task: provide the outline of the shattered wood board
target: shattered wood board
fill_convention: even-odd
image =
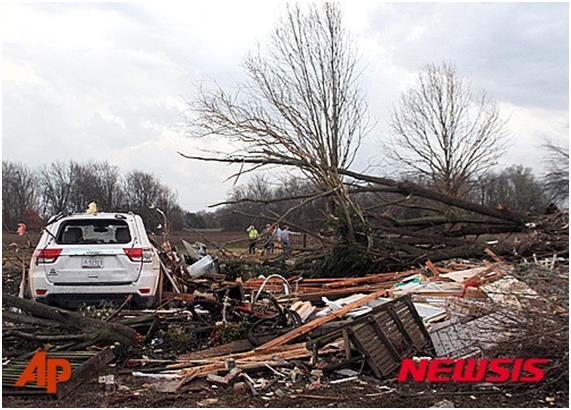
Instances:
[[[489,272],[493,269],[490,267],[477,267],[479,268],[467,269],[469,270],[456,271],[440,275],[440,277],[446,278],[451,280],[455,282],[463,283],[464,281],[473,277],[480,274]]]
[[[401,296],[407,294],[411,294],[436,296],[440,295],[444,297],[456,295],[456,294],[460,295],[464,290],[463,285],[455,282],[440,282],[432,281],[434,282],[411,283],[395,287],[388,292],[394,296]]]
[[[521,308],[523,302],[538,298],[540,296],[525,283],[511,276],[506,276],[496,281],[479,287],[493,302],[504,306],[509,305]]]
[[[72,377],[66,382],[58,383],[58,390],[55,396],[59,399],[64,397],[88,379],[94,376],[108,364],[114,360],[114,355],[112,349],[107,348],[99,352],[84,351],[70,352],[47,352],[47,358],[63,358],[69,360],[72,368]],[[2,394],[11,395],[26,395],[47,394],[44,389],[28,383],[25,387],[15,387],[15,384],[20,374],[27,365],[30,360],[11,360],[2,366]]]
[[[441,318],[445,317],[447,312],[446,309],[425,303],[416,303],[415,301],[414,305],[418,313],[423,319],[425,323],[429,323],[432,321],[438,320]]]
[[[478,300],[452,297],[447,299],[445,305],[445,309],[453,319],[455,317],[465,322],[470,319],[474,319],[490,313],[490,306],[485,302]]]

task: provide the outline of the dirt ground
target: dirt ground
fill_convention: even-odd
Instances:
[[[270,393],[261,393],[257,396],[238,394],[231,389],[200,382],[193,383],[192,390],[176,394],[155,392],[151,389],[152,379],[135,378],[131,376],[120,376],[117,381],[121,387],[115,392],[106,393],[103,385],[98,385],[95,380],[85,383],[61,401],[46,397],[27,398],[3,396],[3,406],[8,407],[254,407],[408,407],[412,408],[440,406],[471,407],[568,407],[568,401],[564,392],[554,392],[527,388],[518,392],[514,387],[500,389],[489,385],[457,385],[399,384],[395,382],[382,382],[371,379],[347,382],[335,385],[323,383],[322,387],[314,388],[301,384],[295,385],[293,389],[277,389]],[[320,396],[320,399],[303,397],[304,395]]]
[[[331,385],[325,376],[319,384],[300,380],[287,388],[283,380],[254,396],[250,393],[237,393],[232,390],[232,386],[226,387],[214,385],[202,380],[191,382],[180,394],[155,392],[152,387],[156,380],[149,378],[134,377],[123,369],[116,367],[109,367],[100,374],[115,374],[116,392],[106,392],[104,386],[94,378],[82,385],[62,400],[58,400],[45,396],[27,397],[2,395],[2,407],[214,407],[434,407],[568,407],[568,387],[559,383],[537,386],[478,384],[428,384],[412,383],[400,384],[393,380],[381,381],[365,375],[356,380]],[[2,278],[3,292],[16,294],[22,270],[17,263],[3,264]],[[241,233],[214,233],[211,240],[215,237],[221,242],[234,239]],[[3,236],[4,246],[14,242],[23,244],[22,238],[9,234]],[[248,373],[253,377],[265,377],[271,380],[269,373]],[[24,260],[31,255],[31,249],[19,253]],[[192,242],[198,238],[184,234],[184,238]],[[331,379],[338,379],[343,376],[335,375]],[[308,398],[309,394],[321,398]]]

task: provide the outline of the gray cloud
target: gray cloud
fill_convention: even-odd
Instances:
[[[268,2],[253,3],[137,5],[129,3],[33,4],[13,4],[3,14],[3,159],[20,160],[36,166],[53,160],[82,159],[108,160],[126,170],[137,168],[153,171],[178,191],[181,204],[190,209],[198,209],[223,198],[233,185],[222,182],[233,169],[222,165],[197,163],[180,158],[175,151],[195,152],[199,149],[225,149],[223,141],[188,139],[183,126],[184,99],[192,99],[195,83],[216,78],[222,85],[231,85],[244,78],[241,62],[244,55],[269,36],[274,22],[282,8]],[[361,52],[364,69],[362,82],[378,125],[365,144],[354,167],[363,169],[372,160],[382,158],[378,142],[386,133],[387,112],[403,90],[411,84],[419,68],[429,62],[454,61],[459,71],[470,78],[475,88],[483,88],[498,101],[506,115],[511,115],[510,127],[515,137],[512,150],[506,157],[506,163],[522,162],[541,172],[541,165],[534,161],[541,138],[548,136],[567,139],[568,129],[568,6],[560,4],[380,4],[367,2],[358,5],[343,3],[349,27]]]
[[[392,18],[401,19],[416,30],[417,36],[402,35],[400,40],[394,36],[387,38],[395,46],[392,55],[397,64],[414,69],[429,62],[446,60],[455,62],[460,70],[472,78],[474,83],[487,90],[499,100],[530,107],[568,109],[568,4],[461,4],[416,5],[410,12],[401,12],[399,5],[392,12],[392,17],[381,11],[371,17],[379,27],[386,26],[387,20]]]

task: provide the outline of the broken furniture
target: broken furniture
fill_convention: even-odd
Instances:
[[[409,295],[394,300],[386,302],[372,309],[372,311],[352,320],[343,322],[341,326],[316,339],[308,341],[307,345],[314,353],[316,357],[319,353],[319,349],[337,338],[342,337],[345,342],[345,362],[354,362],[353,354],[349,345],[361,355],[378,378],[384,378],[388,376],[399,367],[403,358],[418,355],[434,355],[435,351],[430,337]]]

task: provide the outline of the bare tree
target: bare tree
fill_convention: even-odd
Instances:
[[[267,47],[249,56],[245,62],[249,81],[241,85],[237,93],[233,94],[219,88],[214,91],[203,91],[197,103],[192,105],[196,117],[189,123],[194,136],[215,135],[227,137],[242,148],[238,154],[229,156],[227,160],[254,165],[239,172],[247,172],[265,165],[287,165],[299,167],[313,183],[324,191],[335,191],[334,202],[340,206],[352,233],[351,218],[355,213],[361,217],[359,209],[350,200],[337,169],[348,167],[353,161],[361,140],[370,128],[366,105],[358,85],[357,58],[351,41],[343,27],[341,13],[338,7],[330,2],[319,6],[289,6],[285,17],[279,22]]]
[[[122,190],[122,178],[119,167],[112,165],[105,161],[105,162],[94,163],[94,168],[97,182],[98,202],[103,210],[113,210],[119,207],[121,203],[121,198],[124,193]]]
[[[136,170],[127,174],[123,190],[124,194],[124,201],[123,208],[134,212],[140,215],[144,220],[147,226],[151,229],[155,226],[163,223],[162,217],[153,208],[158,207],[166,214],[169,220],[170,229],[181,229],[184,223],[184,212],[177,203],[177,195],[167,186],[160,181],[157,177],[152,174]]]
[[[547,157],[548,163],[547,168],[547,172],[544,178],[546,189],[554,202],[562,202],[569,198],[569,148],[559,145],[547,139],[542,146],[547,153]]]
[[[410,172],[421,176],[430,181],[439,191],[455,196],[461,196],[469,190],[468,185],[473,178],[496,164],[498,158],[504,151],[506,139],[505,121],[501,118],[498,107],[483,93],[475,100],[470,87],[457,73],[453,65],[443,64],[441,65],[428,65],[419,75],[416,87],[410,89],[403,94],[399,107],[393,111],[390,124],[393,134],[389,148],[390,155]]]
[[[37,212],[38,201],[37,180],[35,173],[24,164],[6,161],[2,161],[2,207],[3,229],[15,229],[18,222],[25,221],[26,216],[30,211]]]
[[[73,191],[76,181],[79,164],[73,161],[67,163],[59,162],[55,162],[43,167],[40,171],[39,176],[43,206],[43,213],[45,217],[57,214],[61,212],[69,212],[74,210],[71,201]]]
[[[81,211],[85,209],[90,202],[95,201],[100,211],[111,211],[117,209],[121,204],[122,183],[119,168],[106,162],[89,162],[82,164],[76,164],[75,169],[75,177],[70,198],[70,208],[74,211]]]
[[[320,6],[292,6],[279,23],[269,45],[246,59],[247,81],[234,93],[220,87],[202,91],[190,106],[193,115],[188,123],[193,136],[225,137],[236,150],[230,153],[211,153],[204,155],[181,155],[191,159],[237,164],[241,167],[235,176],[264,167],[286,166],[301,172],[314,192],[297,195],[287,192],[285,198],[247,198],[257,193],[245,191],[225,205],[241,205],[262,205],[263,213],[247,214],[246,218],[282,221],[315,201],[327,202],[325,218],[327,230],[323,235],[304,231],[320,240],[322,250],[317,254],[300,257],[297,266],[314,263],[319,259],[328,260],[322,266],[326,269],[334,266],[345,273],[368,259],[376,262],[367,265],[369,269],[386,269],[407,266],[428,259],[434,261],[448,258],[479,256],[491,245],[476,237],[480,235],[520,232],[535,226],[558,232],[560,219],[543,223],[529,215],[522,215],[509,209],[492,207],[473,202],[462,197],[472,179],[492,166],[502,151],[505,140],[504,123],[496,106],[483,95],[474,102],[470,89],[449,66],[428,68],[420,77],[420,87],[403,96],[403,109],[395,113],[394,124],[404,142],[397,155],[416,174],[414,179],[398,180],[356,172],[350,169],[362,139],[369,129],[367,109],[358,85],[357,59],[350,41],[341,24],[341,15],[337,6],[326,3]],[[282,200],[293,205],[280,214],[271,207]],[[499,253],[512,252],[514,246],[505,242],[494,247]],[[569,246],[563,238],[550,243],[549,251]],[[370,203],[376,197],[380,203]],[[301,232],[305,227],[293,227]]]

